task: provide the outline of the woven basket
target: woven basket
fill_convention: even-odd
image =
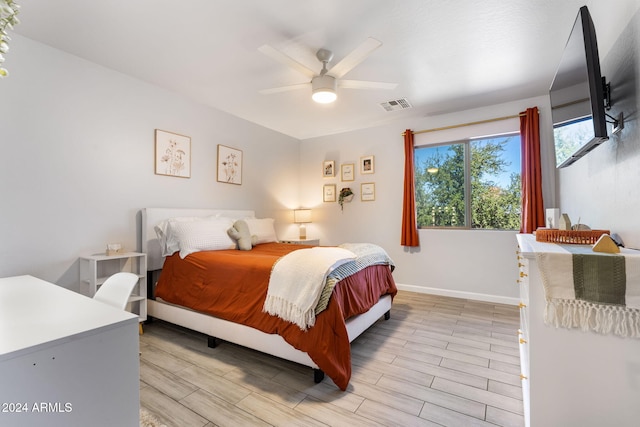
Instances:
[[[554,229],[538,228],[535,233],[536,237],[536,241],[553,243],[572,244],[587,244],[594,245],[602,234],[610,234],[610,230],[564,230]]]

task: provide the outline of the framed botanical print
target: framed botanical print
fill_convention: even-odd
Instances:
[[[187,178],[190,178],[191,172],[191,139],[190,137],[156,129],[155,132],[155,174]]]
[[[371,182],[369,183],[362,183],[361,186],[361,201],[374,201],[375,199],[375,183]]]
[[[341,181],[354,181],[355,170],[355,164],[353,163],[349,163],[345,164],[341,164]]]
[[[217,181],[227,183],[241,185],[242,183],[242,168],[243,154],[241,150],[218,144],[217,177]]]
[[[326,202],[336,202],[336,184],[325,184],[323,187],[323,201]]]
[[[361,157],[360,162],[360,173],[363,174],[373,174],[374,172],[374,157],[375,156],[371,155],[369,156],[365,156]]]
[[[334,177],[335,175],[335,161],[331,160],[327,161],[323,161],[323,177]]]

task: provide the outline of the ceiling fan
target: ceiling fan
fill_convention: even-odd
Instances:
[[[282,52],[268,45],[261,46],[258,50],[269,57],[294,69],[311,79],[309,82],[268,89],[260,90],[260,94],[270,94],[311,87],[313,100],[320,103],[331,103],[337,98],[337,87],[352,89],[393,89],[397,87],[397,83],[390,83],[342,79],[342,77],[363,61],[376,49],[382,45],[380,41],[370,37],[330,69],[326,68],[333,58],[333,52],[326,49],[319,49],[316,54],[317,59],[322,63],[322,68],[319,74]]]

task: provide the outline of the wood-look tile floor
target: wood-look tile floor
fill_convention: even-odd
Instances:
[[[168,426],[350,426],[524,426],[517,337],[519,317],[518,307],[400,291],[394,300],[390,321],[380,320],[352,343],[352,377],[347,391],[341,392],[328,377],[320,384],[314,384],[312,369],[225,342],[214,349],[209,349],[204,335],[160,321],[149,323],[141,337],[140,386],[141,404]]]

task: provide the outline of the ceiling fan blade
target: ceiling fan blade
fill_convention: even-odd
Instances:
[[[375,82],[370,81],[350,80],[338,80],[338,86],[342,88],[353,89],[379,89],[390,90],[395,89],[398,85],[397,83]]]
[[[311,86],[311,83],[301,83],[299,84],[289,85],[281,87],[266,89],[260,90],[259,93],[264,94],[271,94],[284,92],[294,90],[302,89],[307,88]]]
[[[382,42],[370,37],[369,38],[330,69],[329,73],[337,78],[340,78],[350,71],[361,62],[376,49],[382,45]]]
[[[310,78],[316,77],[317,73],[287,55],[276,49],[266,44],[258,48],[260,52],[273,59],[296,70],[306,76]]]

